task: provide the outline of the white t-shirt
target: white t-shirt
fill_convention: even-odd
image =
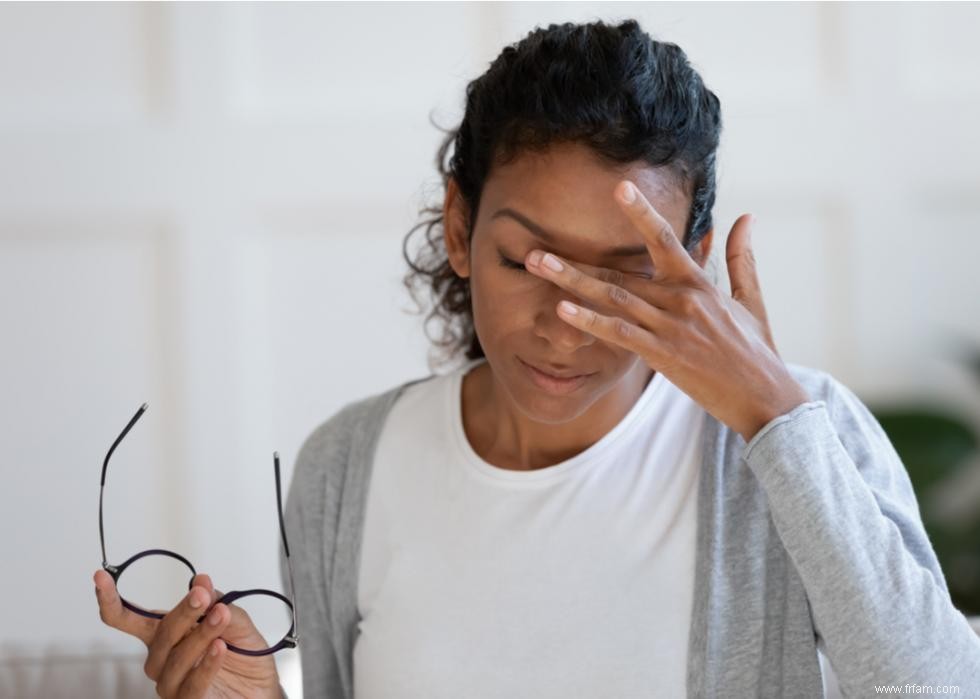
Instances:
[[[596,443],[567,461],[533,471],[505,470],[483,460],[471,447],[463,429],[461,402],[462,376],[484,359],[476,359],[450,373],[407,387],[392,409],[379,440],[366,505],[358,588],[359,630],[353,655],[355,699],[497,699],[517,697],[539,699],[684,697],[695,556],[696,506],[704,409],[657,372],[626,416]]]

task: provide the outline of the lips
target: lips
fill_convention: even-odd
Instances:
[[[576,390],[586,383],[594,372],[587,374],[570,374],[566,371],[567,376],[559,377],[543,371],[517,357],[524,367],[530,378],[537,387],[549,393],[556,395],[566,395]]]
[[[522,362],[541,373],[555,379],[570,379],[588,375],[588,372],[584,372],[565,369],[556,369],[551,365],[544,363],[540,364],[525,362],[521,359]]]

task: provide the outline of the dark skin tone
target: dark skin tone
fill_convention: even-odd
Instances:
[[[524,153],[511,163],[493,168],[485,184],[471,242],[467,240],[465,205],[451,179],[444,204],[444,236],[450,264],[458,275],[470,279],[474,326],[488,361],[463,377],[462,402],[464,429],[474,450],[485,460],[501,468],[521,470],[541,469],[572,457],[596,442],[624,417],[657,371],[747,440],[773,418],[810,399],[777,354],[767,320],[748,239],[750,216],[742,215],[731,229],[726,251],[733,296],[716,289],[703,270],[711,249],[713,230],[706,235],[690,256],[681,246],[676,231],[685,231],[691,201],[666,172],[640,164],[614,169],[598,160],[585,146],[564,143],[539,154]],[[592,373],[580,388],[566,395],[553,395],[534,385],[521,361],[565,366],[572,373]],[[565,267],[560,273],[535,263],[535,251],[552,253]],[[618,199],[631,182],[640,193],[635,206]],[[557,310],[564,299],[583,309],[575,317]],[[633,247],[642,252],[629,256],[609,255],[616,247]],[[533,234],[527,226],[544,228],[547,240]],[[519,271],[501,263],[501,256],[526,269]]]
[[[732,296],[718,290],[702,270],[711,250],[712,230],[689,256],[675,232],[685,230],[691,201],[664,172],[640,165],[615,169],[601,163],[583,146],[564,145],[494,168],[486,183],[472,241],[467,240],[465,206],[451,180],[444,205],[444,235],[450,263],[458,276],[470,278],[474,324],[488,361],[463,377],[462,402],[464,429],[474,450],[488,462],[505,469],[528,470],[547,467],[576,455],[608,433],[629,411],[657,371],[748,442],[767,422],[810,399],[778,356],[769,327],[749,240],[750,219],[743,214],[734,225],[725,246]],[[110,576],[100,569],[93,575],[102,622],[140,639],[149,649],[144,669],[160,696],[185,699],[281,696],[273,658],[251,658],[230,653],[221,638],[246,647],[266,645],[243,609],[217,602],[221,595],[207,575],[198,574],[188,595],[161,620],[147,619],[124,608]],[[591,374],[582,386],[563,396],[546,392],[533,383],[519,359]],[[581,310],[574,316],[560,310],[561,301],[575,302]],[[562,269],[549,269],[540,254],[552,252]],[[632,183],[639,189],[633,204],[621,198]],[[205,610],[217,624],[196,623]],[[612,248],[633,248],[632,254],[612,254]]]
[[[165,614],[163,619],[146,618],[124,607],[111,576],[100,568],[93,576],[100,618],[107,625],[140,639],[148,649],[143,673],[154,683],[158,696],[172,699],[278,699],[282,697],[275,663],[271,655],[255,657],[243,655],[228,650],[225,640],[243,648],[259,648],[267,645],[244,610],[236,605],[217,602],[223,592],[214,588],[210,576],[202,573],[194,576],[192,589],[172,610],[152,610]],[[208,617],[200,623],[196,620],[206,613]]]

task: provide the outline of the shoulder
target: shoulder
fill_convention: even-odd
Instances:
[[[394,402],[408,386],[430,379],[431,375],[409,380],[394,386],[347,403],[313,429],[304,440],[298,452],[293,479],[325,478],[328,470],[340,468],[345,463],[352,444],[356,440],[371,437],[380,427]]]

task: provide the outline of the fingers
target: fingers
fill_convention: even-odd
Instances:
[[[210,651],[215,649],[217,644],[225,645],[218,637],[226,628],[231,616],[229,608],[223,604],[217,604],[209,613],[206,620],[196,627],[174,646],[169,651],[157,680],[157,693],[164,697],[177,696],[179,689],[182,699],[186,696],[181,689],[186,682],[195,684],[203,681],[206,688],[221,662],[214,663],[217,658],[210,655]]]
[[[172,650],[197,624],[198,620],[205,611],[211,600],[211,594],[203,586],[194,586],[180,603],[160,620],[155,633],[148,645],[148,656],[143,669],[150,679],[157,681]],[[214,609],[223,609],[227,616],[227,609],[221,604]]]
[[[228,652],[226,643],[218,637],[227,629],[232,618],[231,607],[222,603],[214,604],[224,594],[214,588],[210,576],[198,573],[192,580],[192,587],[185,598],[161,620],[144,617],[124,607],[112,577],[104,570],[98,569],[93,576],[102,621],[108,625],[140,638],[149,648],[143,671],[157,684],[157,693],[162,697],[180,697],[184,699],[200,699],[206,696]],[[210,611],[201,624],[197,622],[210,607]]]
[[[613,284],[602,281],[595,276],[587,274],[553,254],[545,253],[539,250],[532,250],[525,259],[525,266],[528,271],[551,281],[563,288],[570,291],[583,300],[598,303],[608,307],[611,299],[609,290],[613,288]],[[610,269],[610,280],[613,275]]]
[[[210,599],[205,609],[209,608],[220,598],[221,593],[215,590],[213,583],[209,575],[202,573],[198,573],[192,580],[191,587],[200,586],[207,590],[210,598]]]
[[[651,283],[644,284],[642,292],[634,292],[624,287],[625,275],[618,271],[599,268],[599,272],[606,280],[597,278],[582,271],[553,254],[545,254],[535,249],[525,258],[525,266],[528,271],[552,282],[608,314],[621,316],[651,329],[656,328],[665,318],[663,310],[672,293],[667,289]],[[642,298],[637,294],[642,293]]]
[[[99,608],[100,618],[105,624],[138,638],[148,645],[153,637],[159,621],[139,615],[124,607],[117,591],[114,580],[105,570],[99,568],[93,576]]]
[[[682,243],[668,222],[660,215],[635,184],[624,180],[615,189],[617,202],[643,235],[651,254],[656,272],[654,277],[657,281],[672,277],[701,279],[704,275],[703,271],[684,249]],[[632,201],[627,201],[627,195],[631,192],[633,197]]]
[[[179,694],[173,696],[178,696],[182,699],[201,699],[207,695],[208,690],[221,667],[228,650],[223,641],[217,639],[208,646],[208,650],[202,657],[199,662],[186,676],[183,682],[179,687]],[[162,693],[157,691],[163,696],[172,696]]]
[[[620,317],[603,315],[592,310],[580,307],[563,300],[558,307],[559,315],[570,324],[602,340],[622,347],[627,350],[643,357],[650,365],[658,368],[665,351],[665,344],[652,333]]]

